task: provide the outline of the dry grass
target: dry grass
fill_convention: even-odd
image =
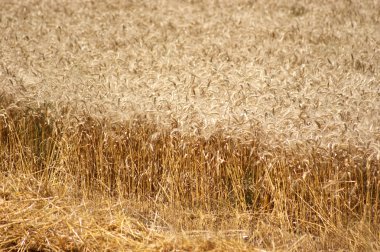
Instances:
[[[265,249],[278,251],[329,250],[380,251],[380,111],[379,67],[380,63],[380,5],[375,1],[143,1],[114,1],[100,2],[86,1],[2,1],[0,11],[0,183],[0,248],[4,250],[57,251],[141,250],[146,251],[216,251]]]
[[[224,250],[262,247],[276,249],[326,249],[377,250],[379,245],[379,220],[378,216],[380,191],[379,176],[379,160],[372,159],[370,151],[353,146],[332,148],[327,150],[315,149],[309,146],[295,150],[267,149],[257,140],[249,143],[227,138],[219,133],[207,139],[174,135],[164,131],[159,134],[156,127],[143,120],[122,124],[96,120],[87,115],[86,121],[64,125],[61,118],[48,117],[47,106],[32,109],[22,106],[7,105],[3,112],[0,127],[1,138],[2,202],[3,221],[1,227],[4,234],[2,243],[4,248],[66,250],[132,249],[137,250],[181,249],[186,250],[213,248]],[[203,243],[196,239],[205,239]]]

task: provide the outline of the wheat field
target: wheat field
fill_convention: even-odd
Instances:
[[[105,1],[53,0],[0,0],[0,250],[7,251],[380,251],[380,2],[373,0],[302,1],[224,0],[109,0]]]

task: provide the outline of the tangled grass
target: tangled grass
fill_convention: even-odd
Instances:
[[[380,7],[376,1],[180,1],[47,1],[2,1],[0,11],[0,172],[0,249],[8,250],[53,251],[140,250],[145,251],[200,250],[329,250],[380,251],[379,221],[380,199],[380,91],[379,87]]]
[[[155,241],[159,244],[165,242],[163,232],[177,232],[184,230],[198,229],[216,232],[222,230],[228,234],[219,234],[219,239],[231,233],[240,240],[256,246],[271,245],[267,239],[279,239],[272,235],[257,241],[264,231],[257,227],[262,218],[271,219],[272,225],[279,225],[282,237],[286,232],[292,238],[285,248],[303,248],[305,243],[314,248],[329,248],[328,242],[312,241],[316,237],[336,236],[346,249],[377,249],[380,204],[379,161],[373,158],[372,152],[353,146],[332,148],[324,150],[306,146],[295,150],[267,149],[258,141],[242,142],[217,134],[208,139],[175,135],[162,131],[157,134],[157,128],[145,121],[136,121],[122,124],[96,120],[88,115],[84,122],[68,124],[47,115],[47,106],[34,109],[10,106],[2,112],[0,127],[1,143],[0,157],[2,161],[0,168],[3,174],[2,203],[4,216],[2,224],[4,249],[11,245],[17,248],[46,248],[56,250],[88,249],[93,250],[109,248],[145,250]],[[126,225],[124,217],[133,223],[128,226],[130,234],[123,230],[115,229],[113,234],[103,230],[108,225]],[[147,227],[156,222],[156,216],[160,216],[159,224],[152,238]],[[214,248],[220,245],[222,250],[229,250],[225,239],[218,245],[209,245]],[[139,202],[133,204],[135,210],[124,212],[131,202]],[[192,246],[187,237],[179,246]],[[77,223],[82,218],[89,219],[84,227]],[[98,211],[94,203],[107,205]],[[122,223],[114,224],[113,218],[121,218]],[[133,222],[131,215],[146,224]],[[62,237],[55,239],[55,232],[60,232]],[[247,249],[247,245],[238,243],[239,247]],[[169,216],[174,213],[182,221]],[[172,250],[178,245],[172,240]],[[83,227],[88,231],[77,234]],[[290,234],[304,234],[296,238]],[[96,244],[88,245],[92,240],[97,240]],[[229,249],[236,248],[236,240]],[[363,228],[367,237],[361,237]],[[53,224],[61,218],[60,225]],[[79,210],[63,210],[72,207]],[[100,221],[96,218],[112,218]],[[19,215],[28,217],[20,220]],[[112,204],[116,204],[115,214]],[[88,211],[96,215],[90,217]],[[46,215],[53,219],[43,219]]]

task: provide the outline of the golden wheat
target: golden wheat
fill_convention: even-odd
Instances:
[[[380,114],[379,81],[380,5],[375,1],[210,1],[105,1],[27,1],[1,1],[0,12],[0,185],[0,248],[4,250],[136,250],[152,251],[163,250],[296,250],[331,250],[375,251],[380,249],[379,225],[380,195]]]

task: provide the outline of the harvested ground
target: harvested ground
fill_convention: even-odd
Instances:
[[[0,4],[0,155],[1,161],[0,216],[0,248],[6,250],[165,250],[250,250],[258,248],[269,250],[380,250],[379,224],[380,196],[380,3],[376,1],[252,1],[202,0],[118,1],[15,1],[3,0]]]

